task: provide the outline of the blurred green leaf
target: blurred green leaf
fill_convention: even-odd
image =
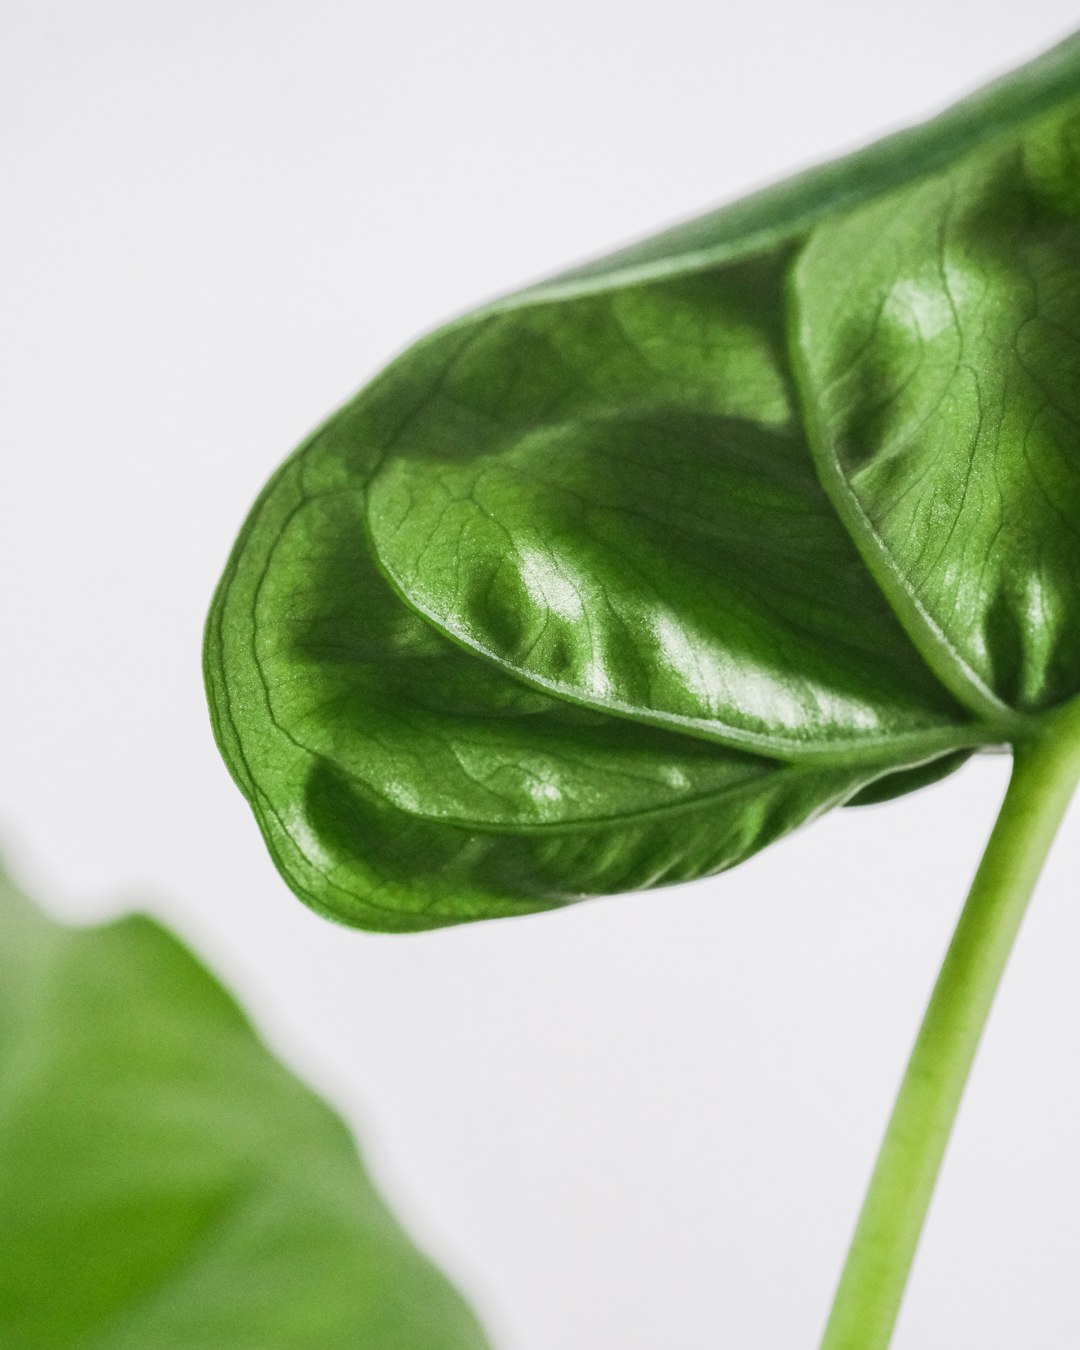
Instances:
[[[186,948],[151,919],[137,915],[91,929],[54,923],[0,875],[0,1346],[9,1350],[372,1350],[486,1350],[488,1342],[463,1301],[408,1240],[373,1188],[341,1121],[266,1050],[235,1003]]]

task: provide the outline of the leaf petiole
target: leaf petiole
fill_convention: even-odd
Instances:
[[[858,1222],[821,1345],[821,1350],[887,1350],[911,1265],[959,1103],[1002,974],[1038,876],[1080,776],[1080,703],[1073,701],[1048,722],[1036,737],[1017,748],[1009,787],[941,969],[903,1079]]]

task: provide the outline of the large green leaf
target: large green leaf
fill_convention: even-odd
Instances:
[[[44,916],[0,874],[0,1345],[6,1350],[313,1350],[485,1350],[488,1342],[461,1299],[409,1242],[367,1179],[345,1126],[264,1048],[231,998],[174,937],[142,915],[86,930],[59,924]]]
[[[688,879],[728,867],[835,803],[886,799],[948,773],[973,750],[1022,740],[1035,715],[1080,690],[1080,572],[1072,527],[1080,495],[1071,437],[1080,355],[1069,320],[1080,248],[1070,108],[1080,97],[1080,40],[1076,39],[926,126],[480,311],[418,343],[315,435],[273,479],[251,514],[218,590],[207,631],[207,677],[216,736],[288,882],[314,908],[366,927],[410,928],[544,908],[588,895]]]

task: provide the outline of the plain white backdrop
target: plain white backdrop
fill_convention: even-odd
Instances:
[[[889,807],[835,814],[729,875],[682,889],[587,904],[572,911],[407,939],[339,931],[307,912],[281,884],[212,743],[200,684],[200,629],[213,586],[249,503],[275,465],[313,425],[417,334],[473,304],[926,115],[1063,36],[1077,19],[1066,0],[908,0],[902,5],[534,0],[415,3],[3,0],[0,51],[0,442],[3,465],[0,843],[16,875],[70,917],[95,918],[138,904],[166,918],[233,985],[271,1040],[355,1125],[387,1197],[483,1312],[499,1350],[813,1350],[903,1062],[1008,772],[1005,760],[978,762],[944,785]],[[1055,851],[1004,986],[952,1144],[895,1342],[896,1350],[1066,1350],[1080,1343],[1076,1266],[1080,1247],[1080,813],[1074,812]]]

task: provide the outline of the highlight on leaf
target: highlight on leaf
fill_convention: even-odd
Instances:
[[[206,677],[217,740],[287,883],[311,907],[348,924],[399,931],[530,912],[597,895],[669,884],[723,871],[834,806],[885,800],[944,776],[976,751],[1024,743],[1080,686],[1079,550],[1080,198],[1072,181],[1080,123],[1080,42],[1075,39],[925,125],[478,311],[418,342],[315,433],[271,479],[245,524],[216,595],[206,631]]]

